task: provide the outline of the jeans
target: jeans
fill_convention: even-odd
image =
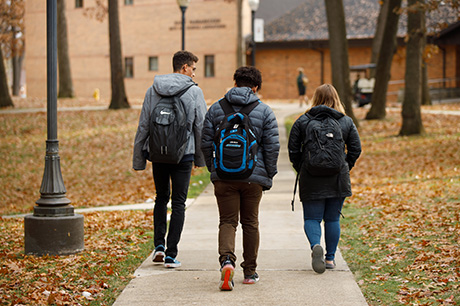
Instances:
[[[188,161],[176,164],[152,163],[153,175],[156,191],[156,196],[154,210],[154,243],[155,247],[159,245],[166,245],[166,255],[175,258],[178,252],[177,246],[179,242],[185,219],[185,203],[187,196],[193,161]],[[172,211],[167,238],[167,245],[165,240],[167,225],[167,205],[171,196]]]
[[[242,225],[243,235],[243,257],[244,261],[241,264],[245,275],[251,275],[256,272],[258,251],[259,247],[259,223],[258,219],[259,205],[262,195],[262,186],[258,184],[252,183],[233,181],[214,181],[214,191],[217,201],[219,212],[219,231],[218,238],[219,261],[221,265],[224,262],[228,255],[233,262],[236,262],[235,247],[235,237],[239,219]]]
[[[321,232],[321,223],[324,219],[325,238],[326,246],[326,260],[333,261],[334,259],[340,236],[340,218],[341,212],[345,198],[343,197],[337,197],[333,198],[328,198],[324,199],[310,200],[303,202],[304,222],[304,229],[312,249],[315,244],[320,244]]]

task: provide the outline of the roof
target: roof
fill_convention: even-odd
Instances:
[[[321,40],[328,40],[328,31],[327,20],[324,1],[312,0],[306,0],[298,6],[286,12],[278,18],[267,24],[264,30],[264,34],[265,42],[298,41]],[[346,20],[347,34],[347,39],[366,39],[373,38],[380,8],[379,0],[343,0]],[[454,10],[449,7],[445,6],[436,11],[429,14],[427,20],[427,26],[433,31],[440,31],[434,27],[441,21],[444,24],[449,24],[459,20],[460,12],[460,8]],[[398,30],[398,37],[406,36],[406,17],[403,15],[400,19]]]

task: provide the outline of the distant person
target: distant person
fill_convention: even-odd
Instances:
[[[304,68],[300,67],[297,69],[299,73],[296,80],[298,89],[299,101],[299,107],[302,107],[303,103],[305,102],[306,107],[308,104],[308,98],[306,95],[307,85],[309,81],[305,74],[304,73]]]
[[[202,91],[193,80],[198,59],[195,55],[187,51],[180,51],[174,54],[172,61],[174,74],[158,75],[154,78],[153,85],[148,88],[145,97],[134,142],[133,165],[134,170],[144,170],[146,166],[146,159],[152,161],[152,165],[156,196],[154,210],[154,245],[153,262],[161,264],[168,268],[180,267],[181,263],[176,259],[178,252],[178,245],[183,227],[185,215],[185,206],[193,163],[197,167],[206,166],[200,148],[202,126],[207,107]],[[160,124],[154,126],[153,122],[175,124],[180,125],[175,121],[175,117],[182,116],[182,128],[177,127],[177,131],[186,131],[181,134],[184,139],[179,142],[180,135],[170,134],[162,128]],[[167,206],[171,196],[172,212],[167,237],[165,241],[167,229]],[[173,114],[172,103],[176,103],[182,109]],[[158,149],[162,132],[165,143]],[[167,97],[178,97],[177,101]]]
[[[288,143],[289,157],[294,168],[300,175],[299,185],[300,193],[300,199],[303,205],[304,219],[304,229],[312,250],[312,267],[315,272],[322,273],[327,269],[334,269],[336,265],[334,259],[340,236],[340,215],[345,198],[352,195],[349,171],[352,169],[361,152],[361,145],[358,132],[351,118],[345,115],[344,108],[334,87],[329,84],[323,84],[316,89],[313,96],[311,108],[304,114],[296,120],[291,130]],[[326,251],[325,260],[323,249],[320,244],[321,232],[321,223],[324,219]],[[321,146],[322,150],[315,150],[316,146]],[[320,153],[325,152],[329,154]]]
[[[222,99],[212,105],[207,112],[204,123],[201,148],[204,154],[207,167],[210,172],[219,211],[219,227],[218,240],[219,262],[221,266],[221,279],[219,287],[222,290],[234,290],[233,275],[237,258],[235,254],[235,236],[239,218],[242,225],[243,235],[243,261],[241,265],[244,275],[244,284],[253,284],[259,281],[259,276],[256,270],[259,245],[259,204],[264,190],[269,190],[272,186],[272,180],[277,172],[277,163],[280,145],[277,121],[273,112],[270,107],[260,101],[256,94],[257,90],[261,87],[262,80],[260,71],[253,67],[239,67],[234,74],[235,87],[229,90]],[[224,140],[221,145],[215,142],[215,138]],[[253,138],[247,144],[245,137]],[[245,151],[245,142],[248,146],[249,151]],[[230,120],[230,127],[226,122]],[[247,131],[243,126],[248,127]],[[248,119],[249,123],[244,118]]]

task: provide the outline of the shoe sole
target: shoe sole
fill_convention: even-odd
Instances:
[[[160,251],[155,253],[153,258],[152,260],[154,264],[163,264],[164,262],[165,253]]]
[[[233,282],[232,282],[234,274],[234,269],[233,265],[230,264],[226,265],[222,268],[221,277],[221,281],[219,286],[220,290],[226,291],[230,291],[233,290]]]
[[[312,251],[312,267],[315,272],[320,274],[324,273],[326,269],[325,264],[323,257],[323,250],[321,246],[317,245],[316,244]]]
[[[181,263],[166,263],[164,264],[165,268],[177,268],[181,266]]]

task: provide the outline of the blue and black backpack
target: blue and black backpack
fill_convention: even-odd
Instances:
[[[248,115],[259,103],[259,101],[252,102],[236,112],[227,100],[223,97],[219,102],[225,114],[224,119],[219,123],[214,137],[213,148],[214,149],[213,156],[214,165],[217,174],[220,179],[237,180],[246,179],[252,174],[257,162],[257,141]]]

